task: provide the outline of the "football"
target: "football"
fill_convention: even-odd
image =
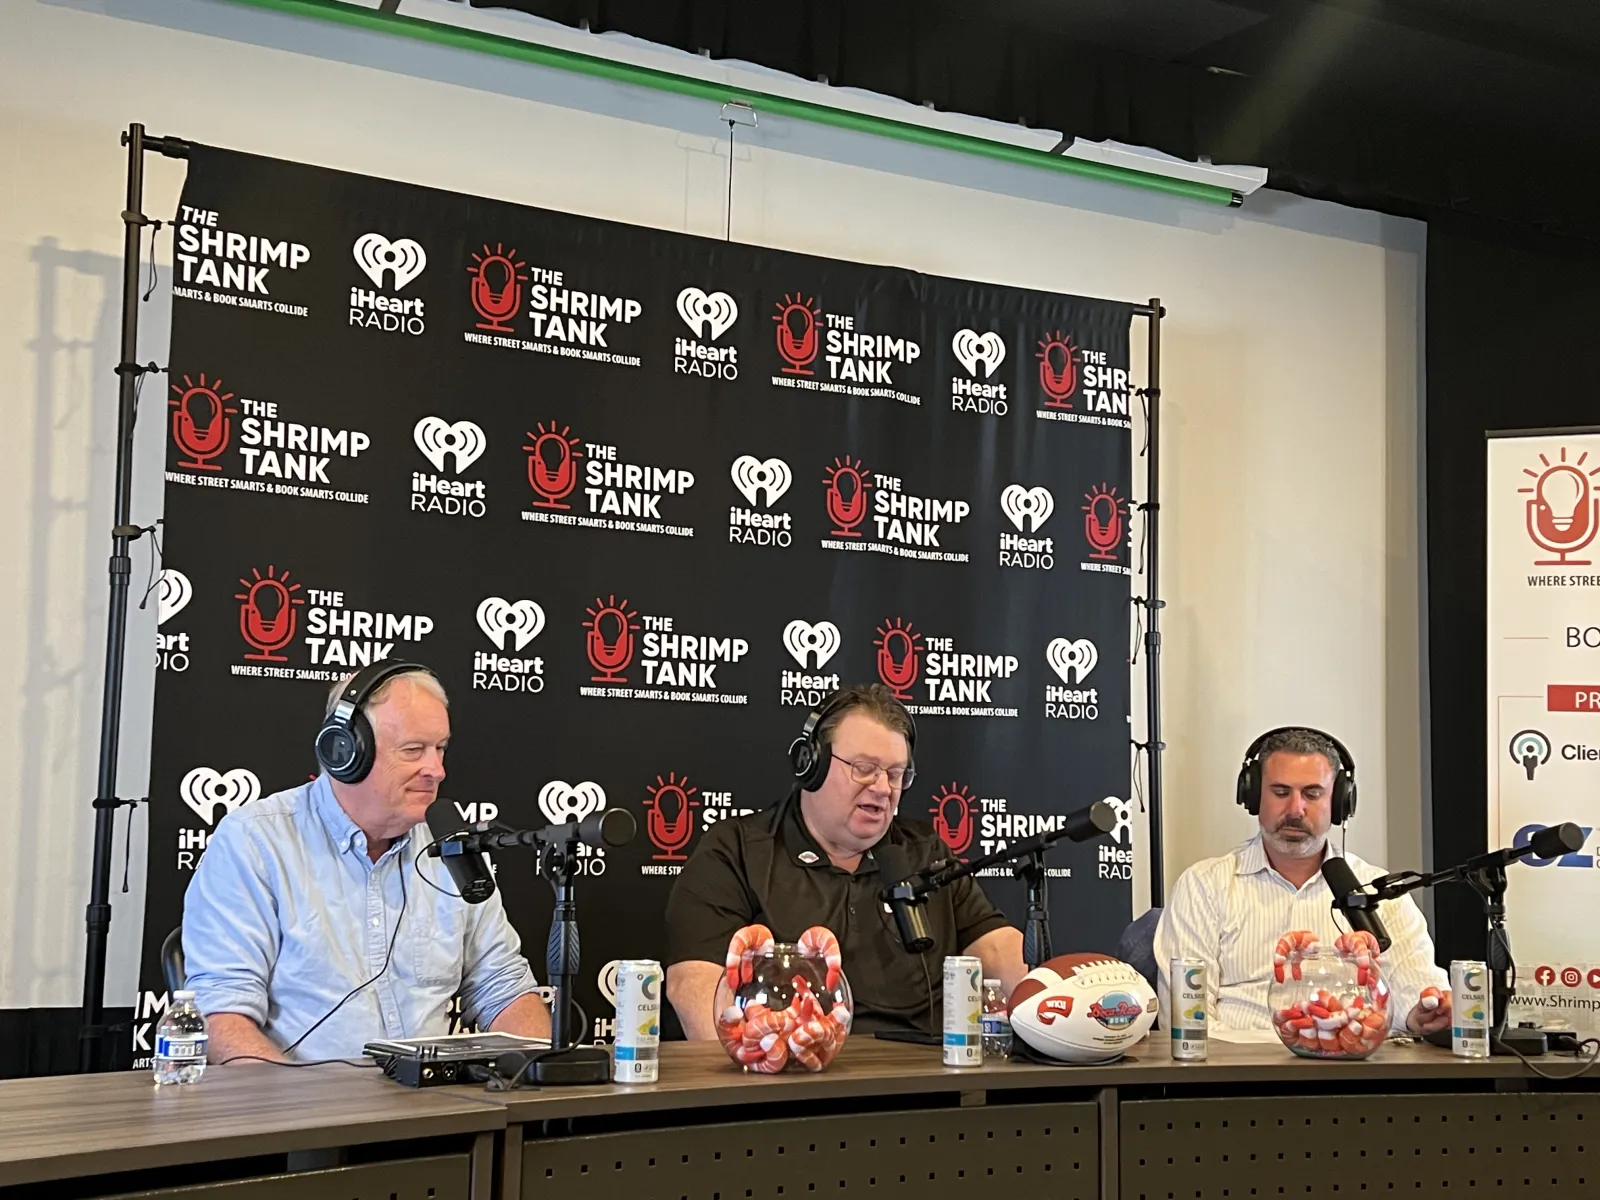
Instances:
[[[1095,954],[1072,954],[1051,958],[1022,979],[1010,995],[1009,1010],[1013,1032],[1038,1053],[1063,1063],[1096,1064],[1113,1061],[1145,1036],[1156,1019],[1157,1001],[1154,991],[1138,970],[1113,957]]]

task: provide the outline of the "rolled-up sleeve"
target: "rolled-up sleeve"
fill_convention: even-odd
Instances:
[[[185,894],[182,938],[188,987],[196,993],[196,1004],[205,1015],[221,1012],[239,1013],[264,1026],[269,1010],[268,985],[281,947],[278,905],[262,853],[255,843],[248,823],[229,815],[218,824]]]
[[[503,1010],[520,997],[535,990],[535,977],[520,947],[520,938],[506,916],[499,889],[477,909],[467,933],[462,991],[463,1019],[480,1029],[487,1029]]]

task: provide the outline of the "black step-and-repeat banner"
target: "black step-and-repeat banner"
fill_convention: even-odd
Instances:
[[[163,998],[156,948],[181,918],[182,895],[216,822],[244,803],[312,777],[311,743],[330,681],[384,655],[411,657],[435,668],[451,694],[452,742],[444,791],[471,818],[525,827],[622,806],[640,821],[633,845],[588,858],[579,893],[586,982],[579,999],[603,1038],[613,1016],[603,966],[621,956],[660,956],[664,902],[675,875],[711,823],[770,805],[787,794],[785,750],[812,706],[842,681],[882,680],[919,719],[918,777],[900,812],[932,823],[967,858],[1055,824],[1069,810],[1112,797],[1124,818],[1112,839],[1051,852],[1057,947],[1111,949],[1129,914],[1130,307],[1120,304],[947,279],[645,229],[195,146],[177,220],[149,867],[137,1055]],[[508,911],[539,974],[551,899],[530,858],[507,852],[497,862]],[[1019,918],[1020,884],[998,875],[984,885]]]

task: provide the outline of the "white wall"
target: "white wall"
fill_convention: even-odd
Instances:
[[[1263,192],[1235,212],[763,116],[758,131],[739,130],[732,221],[735,238],[809,252],[1046,289],[1166,303],[1163,442],[1168,876],[1249,832],[1230,799],[1239,752],[1256,729],[1294,718],[1338,731],[1362,761],[1363,797],[1351,848],[1412,866],[1420,851],[1416,569],[1416,423],[1422,230],[1417,224]],[[699,234],[723,233],[728,135],[715,106],[205,0],[7,0],[0,13],[0,372],[8,436],[0,444],[0,610],[13,614],[0,639],[0,928],[0,1007],[79,1003],[104,633],[124,166],[117,132],[135,119],[152,131],[355,171]],[[154,608],[133,614],[121,791],[140,796],[147,772]],[[131,893],[117,896],[108,999],[121,1003],[133,990],[142,894],[143,817],[135,825]],[[134,516],[146,524],[158,514],[164,382],[146,389]],[[146,212],[171,216],[183,165],[149,157]],[[165,361],[166,272],[154,303],[145,306],[140,359]],[[138,547],[134,579],[142,590],[147,549]]]

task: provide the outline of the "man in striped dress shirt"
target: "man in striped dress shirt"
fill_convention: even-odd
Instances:
[[[1268,989],[1273,979],[1273,953],[1279,937],[1292,930],[1310,930],[1328,947],[1345,930],[1332,913],[1333,896],[1320,871],[1328,852],[1327,836],[1338,806],[1345,817],[1354,807],[1354,764],[1330,737],[1310,729],[1283,729],[1261,738],[1246,760],[1238,801],[1257,816],[1260,828],[1254,836],[1224,855],[1195,863],[1177,880],[1156,932],[1155,946],[1163,1027],[1168,1027],[1169,963],[1175,957],[1197,958],[1207,964],[1207,1024],[1214,1029],[1271,1029]],[[1417,1035],[1451,1026],[1447,976],[1435,963],[1434,948],[1423,918],[1410,896],[1383,902],[1377,911],[1393,942],[1378,963],[1391,992],[1391,1028]],[[1385,872],[1348,853],[1346,860],[1363,885]],[[1447,998],[1431,1011],[1418,1004],[1421,991],[1435,985]]]

